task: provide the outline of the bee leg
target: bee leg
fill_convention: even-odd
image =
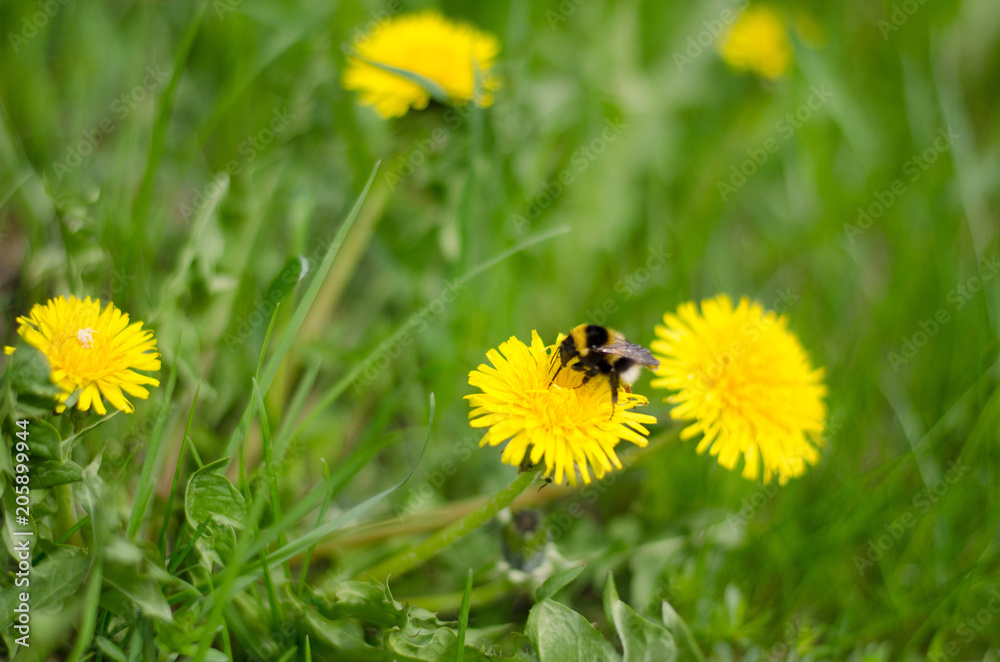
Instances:
[[[580,388],[589,382],[591,378],[599,374],[599,369],[595,366],[588,368],[582,367],[577,369],[576,366],[581,364],[575,364],[573,368],[585,373],[582,381],[580,385],[575,388]]]
[[[556,377],[565,366],[565,364],[560,363],[560,365],[553,376],[548,386],[549,388],[553,384]]]
[[[609,375],[609,382],[611,390],[612,410],[610,419],[613,419],[618,397],[618,392],[620,381],[616,372],[612,371]]]

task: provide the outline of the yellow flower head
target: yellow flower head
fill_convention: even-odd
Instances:
[[[792,51],[784,19],[775,9],[767,6],[755,6],[745,10],[737,21],[720,41],[719,50],[724,62],[735,68],[754,72],[761,76],[772,80],[781,77],[789,70],[792,59]]]
[[[743,297],[735,309],[728,295],[702,301],[700,315],[694,302],[683,303],[675,314],[664,314],[664,326],[656,326],[657,339],[650,346],[662,365],[651,385],[678,391],[665,400],[675,405],[670,414],[674,419],[695,419],[681,434],[682,440],[703,434],[697,449],[700,454],[710,448],[722,466],[732,470],[742,454],[745,462],[743,477],[756,480],[762,463],[765,484],[776,474],[781,484],[804,473],[806,465],[818,462],[826,411],[823,399],[826,393],[822,369],[814,370],[798,340],[787,328],[787,318],[764,310],[760,304]]]
[[[545,346],[534,330],[530,348],[514,336],[486,354],[493,366],[482,364],[469,374],[469,383],[483,392],[465,396],[471,403],[470,426],[489,428],[479,446],[507,443],[501,458],[503,462],[519,467],[530,449],[529,461],[536,465],[544,461],[544,475],[561,484],[566,479],[575,486],[578,471],[587,485],[591,480],[588,464],[592,466],[598,480],[614,468],[621,469],[622,465],[614,450],[620,440],[627,440],[641,447],[646,446],[648,430],[642,425],[656,423],[656,418],[629,410],[649,402],[644,397],[621,390],[613,415],[608,383],[604,380],[593,380],[581,386],[583,376],[574,370],[561,370],[549,386],[559,362],[553,355],[553,346]]]
[[[483,108],[492,104],[492,91],[499,88],[499,81],[489,73],[500,48],[497,38],[469,24],[452,22],[431,11],[386,20],[375,28],[373,33],[356,42],[343,77],[345,89],[360,91],[361,103],[372,106],[384,118],[403,116],[411,106],[417,110],[426,108],[432,96],[438,101],[456,103],[474,102]]]
[[[143,322],[129,323],[129,317],[110,303],[102,312],[100,301],[80,300],[73,296],[67,299],[61,296],[47,302],[44,306],[36,304],[27,317],[19,317],[18,333],[30,344],[45,355],[51,367],[51,380],[65,392],[57,399],[62,403],[79,390],[77,408],[86,412],[92,405],[98,414],[107,414],[101,395],[118,409],[132,414],[134,407],[123,395],[122,391],[145,400],[150,393],[142,385],[160,386],[158,380],[137,373],[133,370],[158,371],[161,367],[152,330],[142,330]],[[15,348],[5,347],[5,353],[12,354]],[[66,408],[60,403],[59,412]]]

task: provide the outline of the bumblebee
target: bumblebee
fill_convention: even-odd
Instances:
[[[559,346],[559,355],[560,365],[552,379],[551,384],[562,369],[568,366],[572,369],[584,374],[582,385],[599,375],[608,376],[611,391],[612,417],[618,397],[618,389],[623,386],[627,392],[631,392],[631,386],[638,378],[643,365],[655,371],[659,365],[659,361],[644,347],[627,341],[623,335],[616,330],[593,324],[582,324],[573,328]]]

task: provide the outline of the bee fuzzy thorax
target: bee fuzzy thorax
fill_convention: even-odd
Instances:
[[[558,346],[559,366],[556,371],[556,376],[564,368],[568,367],[572,370],[583,373],[583,384],[598,376],[607,377],[611,393],[612,416],[618,399],[618,392],[621,387],[630,393],[630,387],[638,378],[643,366],[654,368],[659,367],[659,362],[646,348],[630,342],[617,330],[593,324],[582,324],[573,328]]]

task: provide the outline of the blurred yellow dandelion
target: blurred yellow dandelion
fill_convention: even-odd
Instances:
[[[391,18],[376,27],[373,33],[356,42],[343,77],[343,84],[346,89],[359,91],[361,103],[371,106],[384,118],[402,116],[411,107],[418,110],[426,107],[433,95],[438,101],[459,104],[473,102],[482,107],[492,105],[492,92],[499,88],[499,81],[491,73],[494,60],[500,49],[499,41],[491,34],[482,31],[470,24],[451,21],[432,11]]]
[[[792,51],[785,21],[779,12],[770,7],[761,5],[747,8],[736,22],[720,40],[719,51],[723,60],[733,68],[747,70],[769,79],[776,79],[784,75],[790,67],[792,60]]]
[[[664,314],[664,326],[656,326],[657,339],[649,347],[663,364],[650,385],[678,392],[665,400],[674,405],[670,415],[675,419],[695,419],[680,435],[685,440],[703,434],[697,448],[699,453],[709,449],[723,467],[733,469],[742,455],[744,462],[743,477],[756,480],[763,464],[763,482],[768,483],[775,474],[782,485],[818,461],[826,417],[824,371],[813,367],[796,337],[787,328],[787,317],[765,311],[760,304],[743,297],[735,309],[728,295],[721,295],[701,302],[701,314],[693,301],[680,305],[676,314]]]
[[[534,330],[530,348],[514,336],[486,354],[493,366],[483,364],[469,374],[469,384],[480,389],[481,393],[464,396],[471,402],[470,426],[488,429],[479,446],[506,444],[500,460],[519,467],[527,455],[532,464],[544,463],[544,476],[553,478],[556,483],[568,482],[576,486],[578,472],[586,484],[591,483],[590,465],[599,480],[608,472],[623,466],[614,449],[622,439],[641,447],[647,446],[648,431],[643,425],[656,423],[655,417],[631,411],[637,406],[648,404],[647,398],[621,390],[613,415],[607,382],[595,380],[581,386],[582,374],[571,370],[561,370],[550,386],[559,361],[553,359],[554,346],[545,346]]]
[[[135,409],[122,392],[143,399],[148,398],[149,392],[143,385],[159,386],[158,380],[134,371],[159,371],[160,363],[152,331],[142,329],[143,322],[129,323],[129,317],[110,303],[102,311],[99,300],[60,297],[47,301],[44,306],[36,304],[27,317],[19,317],[18,333],[30,344],[45,355],[51,367],[51,380],[64,391],[59,398],[59,412],[65,408],[63,404],[73,393],[80,392],[76,407],[86,412],[92,405],[98,414],[107,414],[102,396],[118,409],[131,414]],[[12,354],[15,348],[5,347],[5,353]]]

